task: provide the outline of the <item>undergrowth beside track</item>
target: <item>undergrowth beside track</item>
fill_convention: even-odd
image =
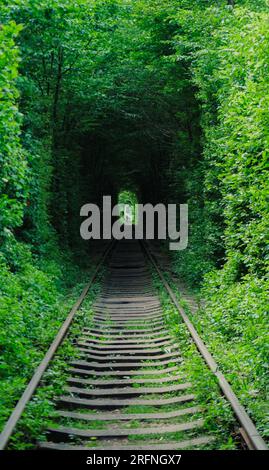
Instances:
[[[215,441],[206,448],[222,450],[227,449],[236,449],[238,443],[235,434],[235,422],[231,408],[225,398],[221,394],[216,379],[206,365],[200,355],[191,339],[190,335],[177,310],[171,301],[168,294],[165,289],[156,272],[152,269],[153,278],[155,287],[158,291],[163,308],[166,322],[171,332],[178,343],[183,359],[180,369],[181,374],[186,377],[195,386],[194,391],[197,403],[203,407],[206,411],[204,414],[206,419],[205,428],[210,434],[215,436]]]
[[[68,285],[71,281],[71,275],[69,271],[69,282],[61,282],[59,278],[49,278],[44,274],[37,270],[37,275],[42,276],[46,282],[36,285],[33,293],[39,302],[35,304],[27,303],[26,307],[31,315],[31,335],[16,336],[17,342],[21,341],[21,349],[23,353],[23,364],[19,363],[20,357],[13,357],[13,366],[1,384],[0,394],[1,402],[5,402],[5,406],[0,408],[5,411],[1,416],[1,422],[3,426],[17,401],[21,395],[36,368],[40,362],[63,322],[76,301],[94,269],[95,265],[93,262],[90,270],[84,271],[72,271],[74,286],[72,290]],[[90,327],[92,315],[91,306],[100,288],[100,281],[103,271],[101,270],[99,275],[90,289],[81,307],[76,314],[66,339],[60,347],[51,365],[44,375],[40,386],[27,407],[15,431],[10,440],[9,449],[21,450],[35,448],[37,440],[44,440],[44,432],[55,413],[55,405],[53,401],[57,396],[62,394],[62,388],[65,383],[66,377],[65,371],[69,360],[75,356],[74,340],[82,327]],[[40,315],[40,302],[45,301],[44,296],[48,302],[45,316]],[[41,338],[37,333],[40,329],[44,333]],[[29,303],[29,288],[26,296]],[[23,327],[26,328],[27,324],[24,319]],[[35,282],[35,278],[31,277],[31,283]],[[16,283],[21,287],[19,278]],[[12,359],[9,354],[8,358],[12,363]],[[59,290],[58,282],[61,286],[61,290]]]

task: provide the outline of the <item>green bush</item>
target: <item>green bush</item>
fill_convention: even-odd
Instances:
[[[0,28],[0,213],[1,272],[0,331],[3,352],[0,369],[4,383],[0,396],[6,402],[6,416],[62,318],[58,307],[61,287],[76,283],[79,273],[71,254],[87,261],[86,250],[79,237],[79,207],[90,200],[99,202],[105,191],[116,199],[121,188],[136,192],[139,201],[189,203],[190,234],[188,250],[173,254],[173,269],[192,286],[201,287],[208,306],[195,319],[232,383],[265,434],[263,414],[266,382],[266,326],[269,250],[269,194],[268,187],[269,125],[268,6],[265,0],[236,0],[233,7],[225,0],[214,2],[207,0],[140,0],[129,2],[122,0],[72,2],[20,0],[15,4],[3,1],[3,24]]]
[[[18,110],[17,104],[18,92],[15,81],[18,74],[18,48],[15,44],[15,40],[21,28],[14,21],[0,27],[0,68],[1,72],[0,77],[0,242],[2,242],[5,232],[21,225],[23,218],[23,214],[29,187],[27,165],[27,153],[22,149],[20,141],[20,131],[21,115]]]

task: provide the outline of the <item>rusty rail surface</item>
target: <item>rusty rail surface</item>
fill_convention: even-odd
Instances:
[[[90,280],[66,319],[13,411],[1,435],[0,449],[5,449],[16,425],[56,352],[66,335],[73,320],[100,268],[110,253],[108,268],[101,292],[93,306],[94,313],[87,326],[83,328],[76,342],[76,357],[68,364],[66,382],[63,395],[55,401],[57,425],[51,425],[46,432],[46,440],[38,443],[39,449],[68,450],[174,450],[198,448],[214,448],[215,437],[204,428],[206,412],[197,402],[192,383],[182,380],[181,368],[183,359],[178,349],[178,345],[165,323],[165,313],[152,284],[152,277],[148,268],[147,258],[157,272],[172,301],[176,307],[194,342],[209,368],[215,376],[223,393],[230,404],[241,427],[240,431],[248,449],[268,450],[264,441],[227,381],[168,284],[161,270],[145,242],[126,240],[109,246],[101,258]],[[104,424],[96,429],[96,421]]]
[[[206,346],[183,308],[179,303],[174,293],[162,273],[157,263],[145,242],[143,242],[142,245],[148,257],[158,274],[172,301],[176,307],[190,334],[197,348],[208,366],[217,379],[219,385],[222,391],[232,408],[236,417],[241,425],[243,430],[242,435],[249,449],[254,450],[269,450],[264,440],[259,433],[256,427],[245,409],[241,404],[233,390],[223,374],[219,369],[218,365]]]
[[[104,261],[108,255],[112,248],[113,244],[110,244],[101,257],[92,275],[90,280],[83,290],[80,296],[68,315],[50,346],[43,359],[35,371],[31,379],[5,425],[0,435],[0,451],[5,449],[12,434],[25,408],[40,382],[44,373],[48,367],[51,361],[66,335],[77,311],[80,307],[84,300]]]

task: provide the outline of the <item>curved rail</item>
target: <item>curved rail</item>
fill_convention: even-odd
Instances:
[[[35,371],[31,379],[5,425],[0,435],[0,451],[5,449],[12,434],[25,408],[39,384],[42,377],[47,368],[66,335],[68,331],[76,313],[80,307],[86,296],[101,267],[114,245],[112,241],[111,243],[102,255],[88,283],[83,290],[80,296],[68,315],[50,346],[43,359]]]
[[[224,376],[219,370],[219,366],[218,365],[202,340],[186,313],[179,303],[174,293],[168,284],[161,271],[158,265],[145,242],[141,242],[145,252],[152,265],[153,265],[157,272],[172,301],[180,314],[196,346],[207,365],[215,376],[222,391],[232,408],[236,417],[241,425],[243,429],[242,435],[249,449],[254,450],[268,450],[267,446],[244,407],[240,403],[232,388]]]

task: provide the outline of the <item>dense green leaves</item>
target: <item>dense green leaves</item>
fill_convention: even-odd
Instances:
[[[21,28],[12,22],[0,27],[0,240],[3,241],[9,234],[10,230],[21,225],[23,218],[23,212],[27,196],[28,186],[27,160],[25,152],[22,148],[20,142],[20,128],[21,116],[18,110],[17,105],[18,91],[15,85],[15,81],[18,71],[18,49],[15,45],[15,39]]]
[[[220,354],[219,361],[256,419],[261,421],[264,403],[266,348],[266,329],[269,247],[268,182],[269,122],[268,7],[265,0],[217,0],[105,0],[17,0],[3,2],[0,35],[0,222],[2,294],[0,319],[2,327],[14,341],[14,349],[9,338],[2,334],[1,343],[5,351],[2,372],[7,384],[10,379],[16,394],[48,338],[43,330],[54,331],[53,311],[63,270],[70,265],[71,253],[85,259],[86,248],[79,237],[79,210],[82,204],[99,201],[104,194],[110,194],[116,203],[119,191],[135,191],[139,202],[189,202],[190,240],[186,251],[174,254],[174,268],[191,286],[203,286],[203,294],[208,303],[203,315],[194,319],[215,354],[222,353],[221,344],[227,344],[227,358]],[[41,334],[42,341],[35,343],[36,334]],[[22,373],[17,379],[12,378],[19,369]],[[244,370],[238,379],[239,363]],[[67,259],[60,254],[65,249]],[[12,373],[11,360],[16,365]]]

